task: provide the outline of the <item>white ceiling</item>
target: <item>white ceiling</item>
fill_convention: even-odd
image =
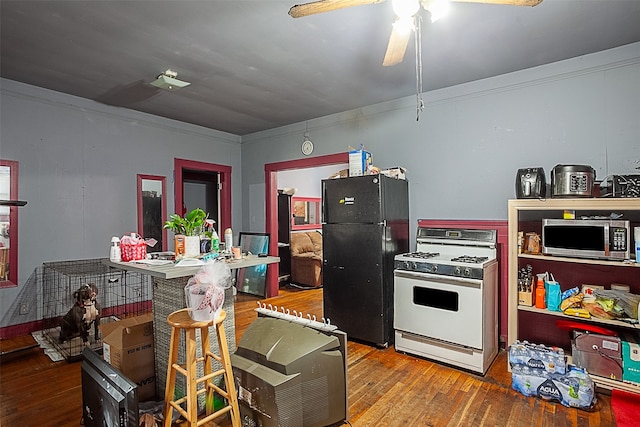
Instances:
[[[251,0],[215,1],[211,0],[45,1],[0,1],[0,75],[4,78],[240,135],[256,132],[415,94],[415,50],[411,41],[404,62],[391,68],[381,66],[394,16],[389,1],[294,19],[286,13],[297,1]],[[452,2],[449,16],[432,24],[425,10],[422,31],[423,91],[428,91],[524,69],[640,41],[640,0],[545,0],[535,8]],[[168,67],[179,73],[178,78],[193,84],[176,92],[163,91],[147,84]]]

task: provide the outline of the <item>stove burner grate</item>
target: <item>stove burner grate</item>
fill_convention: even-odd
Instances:
[[[479,264],[477,263],[482,263],[488,260],[490,258],[486,257],[477,257],[465,255],[459,257],[453,258],[450,260],[453,262],[474,263]]]
[[[413,253],[409,253],[402,255],[411,258],[415,258],[426,259],[436,257],[440,255],[440,253],[434,252],[411,252]]]

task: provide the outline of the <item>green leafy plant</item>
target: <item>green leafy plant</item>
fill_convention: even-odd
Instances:
[[[177,214],[171,214],[165,224],[163,228],[172,230],[176,234],[183,234],[187,236],[196,236],[201,234],[207,215],[202,209],[197,208],[187,213],[183,218]]]

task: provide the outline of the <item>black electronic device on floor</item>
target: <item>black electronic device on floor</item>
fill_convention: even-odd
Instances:
[[[346,334],[334,326],[304,317],[301,313],[287,314],[262,307],[258,310],[258,317],[245,331],[235,353],[231,355],[231,362],[238,393],[239,407],[243,425],[267,427],[289,426],[294,427],[320,427],[342,423],[348,417]]]
[[[137,385],[105,361],[91,348],[87,347],[82,352],[83,360],[81,369],[83,409],[83,427],[101,427],[105,426],[116,427],[137,427],[139,419],[137,389]]]

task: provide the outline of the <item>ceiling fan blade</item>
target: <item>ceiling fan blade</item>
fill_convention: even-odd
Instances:
[[[403,61],[409,39],[411,35],[411,31],[405,31],[399,30],[397,25],[393,25],[391,34],[383,62],[383,66],[391,66],[396,65]]]
[[[532,7],[536,6],[544,0],[452,0],[450,1],[463,2],[475,3],[494,4],[503,5],[524,6],[528,6]]]
[[[321,0],[297,5],[290,8],[289,13],[293,18],[297,18],[340,9],[355,6],[379,3],[385,0]]]

